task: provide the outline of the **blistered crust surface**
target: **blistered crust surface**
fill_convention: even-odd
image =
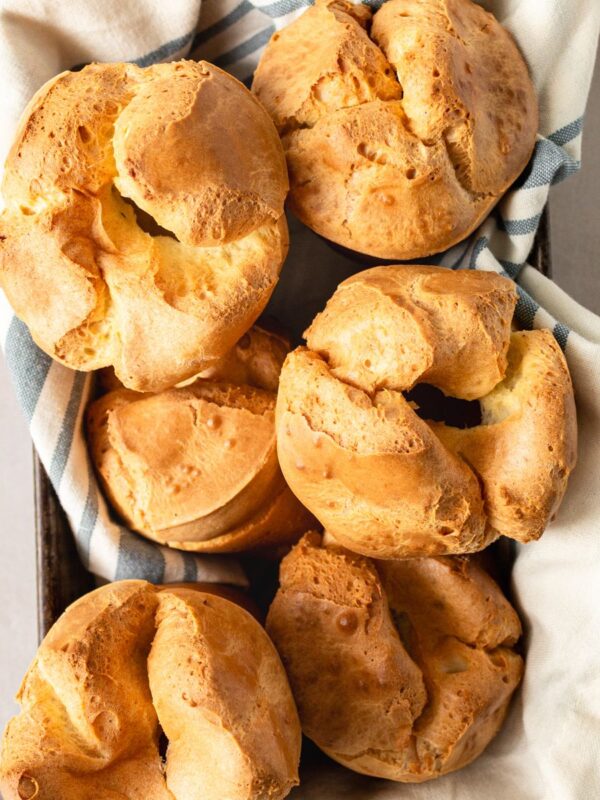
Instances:
[[[476,552],[502,534],[525,542],[539,537],[560,504],[576,461],[577,435],[573,389],[563,353],[549,331],[510,332],[516,297],[514,283],[496,274],[416,266],[391,266],[369,269],[343,282],[306,332],[308,348],[300,347],[288,355],[282,370],[276,413],[278,456],[285,479],[298,498],[345,547],[375,558],[396,558]],[[483,416],[480,425],[463,430],[422,419],[403,393],[419,383],[432,383],[450,396],[479,401]]]
[[[123,581],[107,585],[81,598],[64,613],[43,641],[18,693],[22,711],[10,722],[4,734],[0,764],[0,784],[5,800],[43,800],[128,797],[155,800],[221,800],[226,796],[236,800],[282,799],[296,783],[300,746],[300,730],[295,707],[282,665],[264,630],[245,610],[221,597],[185,588],[159,590],[145,581]],[[165,761],[159,753],[159,725],[170,740]],[[226,762],[216,757],[219,750],[228,754]]]
[[[288,244],[283,205],[288,186],[284,155],[272,123],[258,102],[232,77],[206,62],[179,62],[142,69],[128,64],[91,65],[76,73],[65,72],[42,87],[26,109],[7,160],[2,190],[7,207],[0,221],[0,281],[14,309],[28,325],[36,342],[51,356],[73,368],[89,370],[113,364],[120,380],[132,390],[159,390],[191,376],[214,363],[228,351],[261,313],[276,283]]]
[[[491,578],[466,557],[427,558],[378,563],[332,545],[324,548],[317,533],[305,536],[281,564],[280,587],[268,613],[267,629],[282,657],[295,696],[304,733],[334,759],[357,772],[398,781],[417,782],[432,779],[468,764],[481,753],[501,726],[511,696],[522,675],[522,659],[511,649],[522,632],[518,617]]]
[[[117,387],[92,403],[87,411],[87,431],[92,459],[113,507],[132,529],[166,545],[191,551],[228,552],[293,542],[315,522],[312,516],[292,494],[281,474],[276,454],[275,401],[280,369],[289,345],[280,337],[254,326],[214,367],[189,384],[150,395]]]
[[[290,174],[292,207],[303,222],[324,236],[347,247],[382,258],[410,259],[441,251],[466,237],[480,222],[525,166],[533,149],[538,122],[536,97],[525,62],[509,34],[492,15],[470,0],[389,0],[374,14],[365,6],[338,0],[319,0],[296,21],[272,36],[255,74],[253,89],[273,117],[284,143]]]

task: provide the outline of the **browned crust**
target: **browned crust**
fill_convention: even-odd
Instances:
[[[282,657],[295,696],[304,733],[335,760],[357,772],[403,782],[422,782],[465,766],[481,753],[501,726],[511,696],[522,676],[522,660],[511,648],[522,633],[518,617],[490,577],[466,557],[428,558],[376,563],[334,545],[323,549],[317,533],[305,536],[281,564],[280,587],[268,613],[267,628]]]
[[[439,252],[465,238],[476,228],[527,164],[534,146],[538,122],[537,99],[525,62],[509,33],[492,16],[470,0],[429,0],[417,4],[407,0],[389,0],[374,14],[365,6],[356,6],[344,0],[318,0],[300,18],[271,38],[255,74],[253,90],[273,117],[284,143],[290,174],[292,208],[302,221],[323,236],[354,250],[382,258],[406,260]]]
[[[198,797],[219,800],[226,796],[240,800],[262,797],[283,798],[298,781],[297,772],[300,750],[300,727],[286,676],[275,650],[263,629],[247,612],[222,597],[184,588],[167,588],[160,591],[142,580],[111,583],[81,598],[64,613],[45,638],[18,694],[23,711],[9,723],[4,735],[0,763],[0,784],[5,800],[18,800],[35,796],[37,800],[79,800],[82,796],[113,797],[124,795],[159,800]],[[170,741],[164,768],[158,749],[159,722]],[[215,757],[215,751],[228,752],[227,761]]]
[[[106,493],[114,507],[131,528],[154,540],[179,549],[200,552],[237,552],[249,549],[292,543],[314,522],[312,515],[301,505],[286,485],[278,465],[274,420],[275,394],[249,386],[198,380],[193,384],[152,395],[142,395],[123,389],[110,392],[91,404],[87,413],[87,431],[91,455]]]
[[[493,273],[457,271],[421,266],[393,266],[370,269],[343,282],[306,333],[309,349],[299,348],[288,356],[282,369],[276,414],[278,457],[286,481],[301,501],[342,545],[368,556],[387,559],[476,552],[502,534],[525,542],[540,536],[559,506],[576,461],[577,433],[573,388],[564,356],[550,331],[510,332],[510,324],[516,297],[513,283]],[[433,383],[452,396],[481,400],[483,423],[465,431],[422,420],[401,393],[419,382]]]
[[[448,448],[468,463],[481,481],[488,524],[495,531],[523,542],[538,539],[558,509],[565,493],[569,476],[575,466],[577,458],[577,432],[576,411],[572,384],[565,358],[551,330],[513,332],[508,354],[509,366],[504,380],[480,400],[485,424],[464,431],[435,423],[432,428]]]
[[[143,69],[127,64],[94,64],[76,73],[63,73],[41,88],[25,111],[6,165],[2,189],[6,205],[0,221],[0,282],[17,315],[26,322],[40,348],[71,368],[87,370],[113,365],[122,384],[140,391],[160,390],[199,373],[223,357],[263,311],[276,282],[289,245],[283,205],[288,186],[283,151],[272,122],[254,97],[234,78],[206,62],[176,62]],[[128,198],[151,217],[158,228],[151,236],[140,227]]]

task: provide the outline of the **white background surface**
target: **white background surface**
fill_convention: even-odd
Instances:
[[[33,517],[32,453],[27,428],[16,402],[4,362],[0,356],[0,665],[0,730],[16,709],[13,697],[37,645],[34,524]],[[552,190],[550,201],[553,271],[555,281],[577,300],[595,312],[600,312],[600,69],[597,63],[584,130],[582,171]]]

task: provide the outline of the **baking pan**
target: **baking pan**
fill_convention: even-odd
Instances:
[[[95,584],[93,576],[85,569],[78,556],[68,522],[43,467],[34,452],[34,484],[37,569],[36,575],[37,591],[38,633],[40,641],[57,618],[70,603],[93,588]],[[547,276],[551,275],[551,261],[548,213],[544,212],[529,261],[534,267]]]

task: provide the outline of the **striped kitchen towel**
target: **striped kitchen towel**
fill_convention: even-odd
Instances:
[[[580,428],[579,464],[558,517],[538,544],[519,548],[514,573],[515,594],[528,628],[526,679],[503,733],[471,768],[431,784],[401,788],[381,781],[369,782],[334,765],[308,776],[294,797],[318,800],[335,797],[437,800],[448,798],[474,799],[573,800],[600,798],[600,648],[600,534],[600,319],[571,300],[555,285],[526,264],[551,185],[574,173],[580,166],[582,124],[600,24],[599,0],[485,0],[482,4],[495,13],[516,38],[530,66],[540,99],[540,131],[530,165],[491,215],[469,239],[432,261],[455,268],[492,269],[513,278],[519,289],[518,317],[524,327],[550,327],[565,351],[576,388]],[[4,0],[0,6],[0,72],[3,76],[3,117],[0,129],[0,157],[3,162],[20,112],[36,89],[58,71],[92,61],[129,60],[141,65],[186,57],[210,60],[249,85],[259,54],[273,32],[293,20],[310,3],[306,0],[120,0]],[[190,579],[244,581],[236,562],[216,557],[197,557],[158,546],[124,529],[111,518],[90,466],[81,429],[82,412],[90,389],[90,377],[56,364],[35,347],[25,327],[0,298],[0,340],[35,445],[70,520],[84,564],[105,579],[136,577],[159,581]],[[295,220],[290,220],[292,248],[269,309],[299,334],[341,279],[361,268],[356,262],[337,252]]]

